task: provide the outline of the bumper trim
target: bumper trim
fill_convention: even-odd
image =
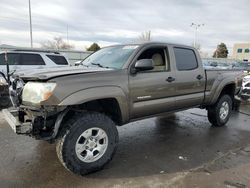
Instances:
[[[12,109],[3,109],[2,112],[4,115],[5,119],[8,123],[15,133],[20,134],[27,134],[31,133],[32,127],[31,122],[21,123],[18,119],[18,110]]]

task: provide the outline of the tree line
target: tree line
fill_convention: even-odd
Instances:
[[[45,41],[41,43],[41,47],[43,48],[52,49],[58,49],[56,50],[63,49],[73,49],[74,47],[74,45],[70,44],[69,43],[64,41],[61,37],[54,37],[54,39],[52,40]],[[227,58],[229,53],[227,47],[225,43],[220,43],[217,47],[213,54],[213,57],[216,58]],[[145,42],[150,41],[152,40],[151,35],[151,31],[147,31],[142,33],[140,33],[142,34],[138,37],[137,42]],[[94,52],[100,49],[100,46],[96,43],[95,42],[85,49],[88,51],[92,51]],[[199,52],[202,53],[201,50],[201,46],[198,44],[196,47]]]

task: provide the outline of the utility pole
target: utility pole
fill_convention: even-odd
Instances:
[[[30,0],[29,1],[29,15],[30,29],[30,36],[31,48],[33,48],[33,37],[32,34],[33,36],[32,31],[32,25],[31,12],[31,5]]]
[[[189,26],[192,27],[196,28],[195,29],[194,37],[194,41],[193,46],[196,47],[197,43],[197,33],[199,28],[205,25],[206,24],[199,24],[193,23]]]
[[[68,34],[68,23],[67,26],[67,42],[69,45]]]

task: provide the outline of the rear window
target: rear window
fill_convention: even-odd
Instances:
[[[55,64],[60,65],[68,65],[68,63],[66,59],[64,59],[66,58],[62,56],[48,55],[47,56],[48,58],[52,60]]]
[[[193,50],[184,48],[179,48],[175,47],[174,50],[175,57],[177,69],[181,71],[189,70],[193,70],[197,68],[198,67],[198,63],[196,57],[196,56]]]
[[[20,65],[45,65],[45,63],[40,55],[36,54],[21,54],[21,61]]]

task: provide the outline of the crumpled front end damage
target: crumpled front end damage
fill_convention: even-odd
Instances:
[[[4,109],[3,112],[6,120],[14,131],[18,134],[22,134],[29,135],[37,139],[50,140],[56,137],[60,124],[67,111],[64,107],[60,107],[48,106],[50,107],[43,106],[39,106],[35,107],[22,105],[22,93],[25,83],[22,79],[18,78],[12,80],[9,88],[9,92],[13,107],[8,109]]]

